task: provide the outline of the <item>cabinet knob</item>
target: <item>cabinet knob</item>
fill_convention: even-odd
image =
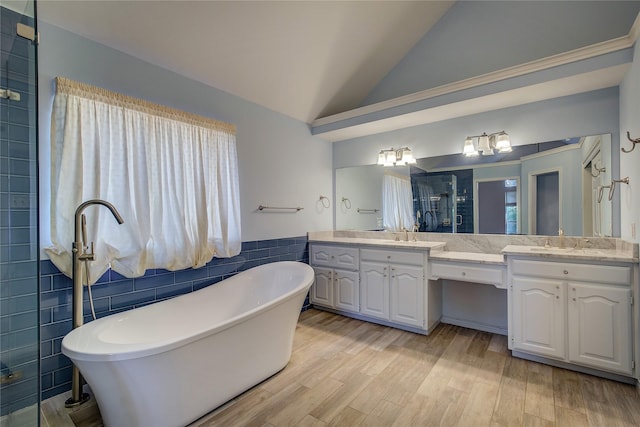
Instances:
[[[466,272],[463,271],[462,274],[462,276],[466,276]]]
[[[576,290],[575,286],[574,288],[571,289],[575,292]]]
[[[556,289],[560,290],[558,289],[560,288],[559,285],[556,285]]]
[[[389,255],[388,254],[387,259],[391,259],[391,256]]]
[[[572,298],[573,301],[576,301],[576,298]]]
[[[564,270],[563,272],[566,276],[568,274],[568,270]]]
[[[556,299],[559,299],[559,296],[556,296]]]

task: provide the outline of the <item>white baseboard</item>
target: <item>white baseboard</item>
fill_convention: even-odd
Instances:
[[[441,319],[441,323],[449,324],[490,333],[508,336],[508,331],[506,328],[474,322],[466,320],[459,319],[443,316]]]

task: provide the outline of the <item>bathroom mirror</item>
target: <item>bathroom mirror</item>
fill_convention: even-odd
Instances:
[[[383,230],[398,231],[398,227],[436,232],[497,234],[555,234],[562,227],[566,235],[581,236],[612,236],[612,206],[607,186],[611,181],[611,135],[605,134],[516,146],[511,153],[472,157],[456,154],[418,159],[415,165],[390,168],[374,165],[340,168],[335,170],[335,222],[337,230]],[[411,195],[404,197],[389,197],[389,187],[384,184],[386,175],[411,181]],[[411,209],[411,219],[394,221],[393,217],[406,216],[407,209]]]

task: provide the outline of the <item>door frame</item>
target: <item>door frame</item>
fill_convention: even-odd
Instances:
[[[476,202],[479,200],[479,183],[484,182],[488,182],[510,180],[517,180],[516,190],[517,206],[518,207],[517,214],[517,234],[521,233],[521,213],[522,209],[521,192],[521,176],[506,176],[500,177],[484,178],[474,178],[473,183],[473,201],[474,199],[473,207],[474,229],[474,234],[479,234],[479,203]]]
[[[537,176],[558,172],[558,202],[559,206],[558,211],[558,225],[559,229],[564,228],[563,221],[563,178],[562,169],[559,167],[552,167],[529,172],[527,182],[528,180],[528,234],[536,235],[537,203]]]

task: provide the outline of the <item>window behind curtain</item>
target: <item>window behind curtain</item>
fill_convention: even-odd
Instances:
[[[119,226],[107,209],[95,205],[86,209],[88,241],[94,241],[96,257],[90,264],[90,282],[97,280],[109,267],[127,277],[141,276],[147,269],[158,268],[173,270],[203,266],[214,257],[229,257],[239,253],[241,246],[239,194],[235,130],[233,125],[176,110],[62,78],[57,78],[52,120],[51,211],[51,244],[46,251],[58,268],[67,275],[71,275],[71,244],[74,239],[74,213],[79,204],[90,199],[103,199],[113,204],[123,217],[125,223]]]

